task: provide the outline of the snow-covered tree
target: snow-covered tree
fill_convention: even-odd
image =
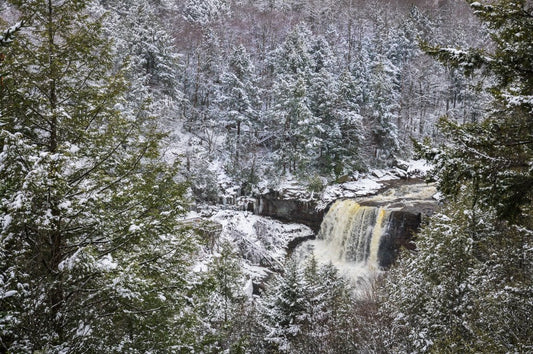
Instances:
[[[389,164],[401,151],[399,131],[401,120],[401,98],[403,69],[410,57],[415,51],[415,33],[413,27],[402,24],[388,24],[386,18],[377,20],[374,37],[370,42],[372,47],[362,52],[362,60],[367,66],[364,77],[367,87],[365,101],[366,105],[365,109],[367,122],[371,131],[370,137],[374,145],[373,154],[377,164]]]
[[[292,344],[301,334],[306,311],[306,301],[303,274],[297,263],[291,259],[285,266],[283,274],[277,276],[275,281],[271,284],[264,302],[263,318],[266,334],[265,338],[272,346],[272,350],[278,350],[282,352],[289,352],[293,349]]]
[[[492,108],[481,121],[461,125],[445,120],[441,123],[448,145],[437,148],[419,146],[423,154],[435,164],[434,174],[448,204],[425,228],[418,242],[419,253],[406,261],[396,279],[398,285],[390,284],[393,289],[389,304],[395,319],[395,336],[398,347],[393,344],[393,350],[420,351],[452,351],[527,352],[533,348],[531,328],[524,314],[533,311],[532,293],[531,258],[533,227],[532,184],[533,145],[531,140],[533,107],[531,102],[532,82],[531,34],[533,30],[532,8],[524,1],[496,1],[485,4],[468,0],[476,15],[490,28],[494,46],[492,50],[471,49],[467,50],[425,46],[425,50],[447,64],[462,68],[467,74],[480,67],[496,82],[490,91],[492,98]]]
[[[311,111],[315,119],[314,124],[307,128],[308,140],[314,141],[313,145],[308,146],[307,150],[311,157],[311,166],[324,175],[332,175],[337,178],[355,171],[362,169],[359,152],[361,143],[363,139],[362,128],[362,118],[359,114],[358,106],[353,102],[351,90],[355,88],[349,74],[338,79],[325,69],[321,69],[318,73],[314,74],[312,82],[309,88],[309,101]]]
[[[530,97],[532,90],[531,77],[530,30],[533,25],[529,17],[531,10],[524,1],[504,2],[483,6],[473,1],[472,6],[476,14],[490,26],[495,47],[494,51],[483,51],[478,49],[462,50],[426,47],[427,51],[449,64],[465,68],[468,73],[478,66],[485,70],[495,79],[495,84],[490,91],[493,97],[492,110],[483,121],[458,126],[450,122],[443,122],[443,128],[456,145],[466,148],[454,149],[444,149],[443,154],[438,154],[438,172],[442,179],[442,188],[448,195],[457,192],[460,186],[457,182],[476,182],[481,189],[487,188],[491,191],[479,195],[482,201],[495,206],[506,219],[513,220],[519,216],[523,207],[528,205],[532,197],[523,191],[529,191],[532,181],[530,168],[532,156],[532,149],[529,137],[532,105]],[[453,166],[449,166],[452,161],[458,161]]]
[[[174,40],[168,28],[164,28],[158,14],[157,7],[147,0],[139,1],[131,1],[126,0],[105,5],[109,13],[105,18],[105,32],[114,42],[113,50],[116,65],[126,62],[127,66],[124,70],[126,78],[130,84],[128,92],[128,104],[134,107],[143,105],[145,110],[157,116],[166,129],[173,129],[168,125],[176,125],[179,109],[183,94],[179,83],[181,76],[180,57],[174,44]]]
[[[320,129],[320,122],[318,117],[314,116],[310,108],[309,89],[315,64],[311,54],[308,39],[312,36],[310,32],[303,24],[294,28],[288,35],[283,45],[273,53],[273,64],[276,77],[273,89],[273,105],[270,113],[271,117],[271,122],[270,126],[275,134],[277,162],[284,172],[299,172],[310,162],[318,149],[320,144],[320,139],[315,132]]]
[[[21,27],[23,26],[23,22],[17,22],[16,24],[5,30],[4,30],[0,36],[0,47],[4,47],[6,46],[13,41],[13,38],[16,32],[20,31]]]
[[[208,296],[202,314],[205,332],[201,334],[205,343],[204,350],[214,351],[235,350],[247,348],[248,332],[255,326],[245,323],[248,318],[246,311],[254,311],[247,297],[249,294],[244,293],[247,281],[242,272],[239,254],[235,251],[235,246],[230,242],[226,240],[216,245],[206,277],[204,286],[207,290]]]
[[[341,134],[340,141],[336,139],[337,143],[332,145],[333,155],[341,164],[336,163],[334,170],[335,174],[366,170],[367,167],[362,155],[362,146],[364,143],[363,117],[361,116],[360,97],[361,88],[357,86],[356,81],[349,71],[344,71],[340,76],[338,80],[336,109],[337,121],[339,125]]]
[[[306,311],[303,317],[302,334],[293,344],[298,352],[341,352],[350,348],[349,344],[353,337],[346,330],[355,324],[351,323],[354,301],[352,289],[348,286],[347,281],[339,274],[337,269],[333,264],[319,265],[312,255],[309,260],[304,270],[304,283],[306,306]]]
[[[386,57],[379,55],[371,65],[371,79],[370,100],[368,110],[370,116],[369,123],[371,127],[372,137],[375,143],[375,151],[374,158],[378,161],[389,162],[399,150],[398,131],[397,122],[399,114],[399,84],[396,77],[398,68]]]
[[[188,263],[195,241],[180,230],[175,218],[184,211],[184,185],[175,182],[176,167],[161,160],[159,153],[162,134],[157,131],[154,119],[141,110],[131,111],[125,99],[126,84],[120,72],[114,71],[110,42],[103,37],[101,21],[89,18],[86,1],[69,2],[49,0],[40,2],[11,1],[27,25],[9,48],[3,64],[10,74],[3,82],[0,109],[0,221],[0,292],[2,300],[1,349],[10,352],[81,352],[142,352],[186,348],[196,339],[189,335],[194,317],[187,309]]]
[[[531,330],[521,313],[529,313],[533,307],[527,284],[531,282],[526,270],[531,266],[524,258],[527,251],[520,243],[521,239],[528,237],[528,233],[501,225],[494,210],[486,210],[466,205],[464,200],[452,203],[434,217],[417,240],[418,253],[405,260],[388,283],[393,289],[386,311],[394,314],[393,328],[397,331],[393,336],[391,350],[423,352],[437,350],[502,352],[511,347],[521,352],[531,347]]]
[[[229,11],[229,3],[225,0],[188,0],[185,5],[183,16],[189,21],[196,24],[202,25],[206,25],[210,22],[217,19]]]
[[[250,187],[257,181],[256,168],[257,153],[262,125],[260,119],[261,102],[259,98],[259,90],[256,85],[254,69],[250,57],[243,45],[236,47],[230,59],[228,70],[221,75],[221,96],[217,100],[221,108],[221,123],[227,129],[226,146],[230,154],[228,168],[232,175],[242,180],[243,185]]]

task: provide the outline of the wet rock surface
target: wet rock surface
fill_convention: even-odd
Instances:
[[[254,213],[263,216],[271,217],[280,221],[303,224],[311,228],[316,234],[320,228],[321,223],[328,208],[317,210],[317,201],[308,201],[284,199],[276,191],[260,196],[255,208]]]
[[[368,206],[386,209],[389,214],[388,226],[380,241],[378,253],[379,267],[383,269],[389,268],[395,261],[401,248],[412,250],[416,249],[413,239],[424,217],[433,214],[438,207],[438,202],[433,197],[437,191],[434,185],[428,184],[420,180],[395,180],[388,182],[384,182],[384,187],[377,194],[355,198],[351,198],[362,206]],[[312,200],[306,201],[290,199],[285,199],[279,193],[271,192],[259,197],[254,212],[259,215],[271,217],[286,222],[299,223],[309,226],[317,235],[325,216],[333,203],[328,204],[325,208],[319,208],[320,202]],[[296,248],[297,244],[291,244],[291,248]]]

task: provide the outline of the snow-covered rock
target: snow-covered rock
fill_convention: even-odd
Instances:
[[[218,242],[228,241],[237,247],[243,259],[242,269],[252,280],[261,280],[273,270],[281,268],[288,251],[288,246],[290,242],[296,239],[313,236],[313,232],[309,227],[299,224],[287,224],[271,219],[252,214],[245,211],[221,210],[208,219],[223,226],[219,238]]]

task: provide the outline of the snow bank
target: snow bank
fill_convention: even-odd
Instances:
[[[303,185],[293,177],[290,176],[281,181],[275,188],[269,189],[263,188],[260,192],[265,193],[269,191],[276,191],[281,199],[289,199],[303,201],[308,201],[313,200],[317,202],[317,209],[323,208],[336,199],[361,197],[375,195],[386,186],[383,182],[401,179],[414,178],[422,178],[426,176],[428,172],[432,167],[424,160],[413,160],[407,161],[397,160],[397,166],[389,169],[374,169],[364,174],[355,173],[351,178],[351,180],[343,183],[329,185],[320,193],[315,193],[311,192]]]
[[[228,241],[237,247],[243,259],[242,269],[252,280],[263,279],[270,273],[272,269],[281,269],[283,263],[287,254],[288,244],[293,240],[300,238],[308,237],[313,235],[312,230],[305,225],[295,224],[285,224],[275,220],[255,215],[245,211],[221,210],[208,219],[222,225],[222,230],[218,242]]]
[[[370,196],[376,194],[385,187],[384,182],[406,178],[421,178],[425,177],[432,167],[424,160],[413,160],[409,161],[398,161],[398,167],[385,170],[372,170],[368,173],[357,177],[355,181],[351,181],[339,184],[327,186],[323,192],[317,205],[317,208],[324,208],[330,203],[338,199]]]

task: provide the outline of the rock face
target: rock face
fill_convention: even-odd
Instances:
[[[422,218],[422,214],[411,211],[407,211],[397,210],[390,213],[390,220],[387,231],[382,235],[378,252],[379,266],[384,269],[389,268],[397,258],[399,251],[402,247],[411,250],[415,250],[415,245],[413,241],[413,237],[420,225]]]
[[[304,224],[310,227],[320,239],[326,240],[341,237],[349,237],[339,243],[343,245],[351,243],[362,249],[358,252],[366,254],[366,259],[362,262],[370,262],[371,257],[380,269],[387,269],[394,263],[401,248],[416,249],[412,238],[420,225],[424,215],[431,215],[437,207],[437,202],[432,197],[436,192],[435,187],[419,181],[410,181],[405,183],[397,182],[393,183],[376,195],[351,199],[352,203],[335,204],[336,209],[345,207],[354,209],[353,211],[331,210],[339,215],[327,216],[328,224],[325,228],[321,226],[332,204],[321,210],[317,210],[317,202],[283,199],[279,194],[272,192],[261,196],[255,208],[255,213],[284,221]],[[324,235],[324,229],[334,230],[333,232],[346,234],[346,236],[338,235]],[[382,211],[380,225],[376,226],[378,212]],[[352,251],[346,249],[338,252],[344,256]],[[356,226],[357,220],[364,220],[365,225]],[[354,215],[364,211],[366,215]],[[347,239],[353,236],[357,239]],[[348,223],[344,227],[341,223]],[[352,236],[347,235],[351,232]]]
[[[317,210],[317,203],[314,201],[307,201],[284,199],[277,192],[270,192],[259,197],[255,208],[254,213],[262,216],[266,216],[286,222],[298,223],[303,224],[311,228],[316,234],[320,228],[321,223],[328,208],[321,210]]]

